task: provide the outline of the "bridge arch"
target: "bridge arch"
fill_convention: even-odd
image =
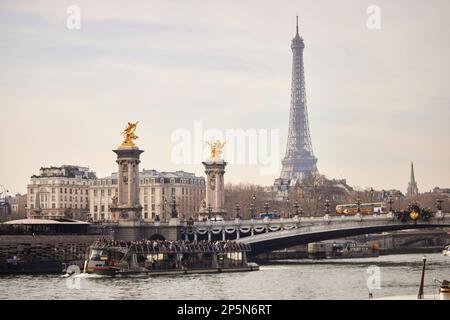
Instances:
[[[450,224],[420,223],[422,224],[403,224],[351,227],[336,229],[332,229],[313,231],[306,231],[302,228],[286,231],[280,231],[259,235],[252,236],[240,239],[239,241],[250,245],[252,250],[249,254],[254,255],[279,250],[297,245],[334,239],[374,233],[413,229],[438,228],[450,228]]]

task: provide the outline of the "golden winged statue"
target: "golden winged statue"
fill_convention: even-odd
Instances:
[[[207,142],[207,143],[210,147],[210,156],[209,160],[215,160],[219,159],[220,155],[222,154],[222,150],[225,145],[227,141],[225,141],[221,142],[220,140],[216,140],[216,141]]]
[[[134,123],[128,122],[127,128],[122,132],[122,134],[125,138],[122,144],[122,146],[126,146],[127,147],[131,146],[135,146],[134,142],[133,141],[139,138],[135,133],[137,126],[139,122],[138,121]]]

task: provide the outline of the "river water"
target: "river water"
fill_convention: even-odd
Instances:
[[[68,278],[61,275],[16,275],[0,276],[0,300],[7,299],[259,299],[368,299],[368,283],[375,298],[400,295],[416,295],[421,277],[422,254],[402,254],[360,259],[330,260],[294,260],[262,265],[260,271],[237,273],[150,277],[146,276],[120,277],[112,277],[92,275],[80,275],[76,278]],[[427,270],[425,278],[425,294],[432,295],[437,292],[437,286],[433,284],[433,279],[450,279],[450,257],[445,257],[440,254],[427,254]]]

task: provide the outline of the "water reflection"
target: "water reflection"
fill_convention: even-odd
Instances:
[[[293,260],[262,265],[260,271],[254,272],[150,277],[145,275],[123,276],[112,277],[82,274],[78,276],[80,283],[79,289],[69,289],[65,282],[69,280],[61,275],[9,275],[0,277],[0,299],[203,299],[364,299],[368,298],[367,279],[367,268],[372,265],[380,267],[381,289],[374,291],[374,297],[411,294],[417,294],[422,264],[420,254],[382,256],[377,258],[315,261],[307,260]],[[439,254],[428,254],[425,293],[432,294],[434,289],[433,278],[450,279],[450,259]]]

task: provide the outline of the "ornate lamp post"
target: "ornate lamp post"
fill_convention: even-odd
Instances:
[[[240,207],[239,203],[236,203],[235,208],[236,214],[236,218],[239,219],[240,219],[240,211],[241,207]]]
[[[268,202],[265,202],[264,207],[265,212],[268,217],[270,206]]]
[[[393,204],[394,202],[392,196],[389,196],[388,202],[389,206],[389,212],[393,212]]]
[[[361,201],[358,197],[356,204],[357,204],[357,213],[360,214],[361,212]]]
[[[255,209],[255,204],[256,196],[254,195],[252,195],[252,202],[250,204],[250,209],[251,217],[253,220],[254,216],[254,214],[256,207]]]
[[[288,196],[286,199],[286,209],[287,207],[286,217],[289,217],[290,215],[290,200]]]
[[[436,207],[439,213],[440,212],[442,211],[442,204],[443,200],[441,199],[437,199],[436,202]]]
[[[10,191],[6,189],[5,186],[4,186],[0,184],[0,188],[1,186],[3,190],[3,192],[0,192],[0,210],[3,207],[5,207],[7,211],[6,212],[8,215],[9,211],[9,205],[7,199],[7,193]],[[2,194],[3,196],[3,202],[2,199]]]
[[[328,216],[330,212],[330,204],[328,199],[326,199],[325,204],[325,212]]]
[[[211,204],[210,206],[209,204],[207,208],[208,214],[208,219],[211,220],[212,208]]]
[[[276,209],[273,210],[274,216],[273,214],[274,218],[278,218],[279,217],[278,214],[278,210]]]
[[[172,218],[177,218],[178,216],[177,208],[176,208],[177,206],[175,196],[173,196],[172,199],[172,207],[171,214]]]
[[[192,230],[194,226],[194,219],[191,218],[193,217],[189,217],[189,218],[187,222],[187,232],[188,234],[192,234]]]
[[[5,196],[3,197],[4,199],[5,204],[7,201],[7,192],[8,194],[9,190],[7,190],[5,186],[0,184],[0,188],[1,186],[3,190],[3,192],[4,193],[0,193],[0,197],[2,194]],[[0,199],[1,201],[1,197]]]
[[[293,206],[295,210],[295,214],[298,216],[300,212],[299,210],[300,206],[297,200],[296,200]]]
[[[201,205],[201,213],[205,213],[206,211],[206,206],[207,208],[206,201],[204,200],[202,200]],[[202,216],[202,219],[204,222],[206,218]],[[199,216],[199,222],[200,220],[200,214]]]

